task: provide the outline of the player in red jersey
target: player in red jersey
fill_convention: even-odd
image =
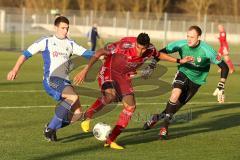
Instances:
[[[109,136],[104,146],[108,146],[114,149],[123,149],[123,147],[114,142],[117,137],[123,130],[128,124],[135,110],[136,106],[135,98],[132,84],[131,83],[131,74],[135,73],[137,68],[141,66],[147,59],[153,58],[170,61],[171,62],[184,63],[192,61],[192,57],[186,57],[180,60],[163,53],[159,53],[156,49],[150,42],[149,36],[145,33],[140,33],[137,38],[135,37],[126,37],[117,42],[110,44],[105,47],[104,52],[98,52],[101,54],[95,54],[93,58],[91,58],[88,64],[81,72],[76,75],[74,79],[74,83],[77,84],[82,83],[92,65],[98,60],[100,56],[105,55],[105,63],[101,66],[98,79],[99,85],[102,91],[102,97],[98,98],[93,104],[85,113],[86,120],[81,123],[82,130],[88,133],[90,126],[90,121],[92,118],[94,113],[98,112],[101,109],[106,105],[112,102],[122,101],[124,108],[120,114],[119,118],[115,126]]]
[[[231,73],[233,73],[235,69],[234,70],[234,66],[230,58],[229,53],[229,48],[228,43],[226,37],[226,33],[224,28],[223,25],[219,24],[218,27],[219,32],[219,36],[218,38],[220,43],[220,47],[218,51],[219,56],[223,57],[225,62],[226,62],[230,70],[228,71]]]

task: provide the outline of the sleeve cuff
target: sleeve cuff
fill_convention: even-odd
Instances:
[[[28,51],[26,50],[21,53],[25,56],[26,60],[27,59],[31,57],[33,55]]]
[[[94,51],[86,50],[82,55],[84,58],[89,59],[96,53]]]

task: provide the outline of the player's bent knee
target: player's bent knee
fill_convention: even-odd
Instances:
[[[115,101],[116,99],[116,95],[114,94],[105,94],[105,97],[104,95],[103,99],[106,104],[108,104]]]
[[[124,106],[124,109],[131,111],[133,111],[134,112],[136,108],[136,105],[128,105]]]
[[[177,103],[178,102],[179,96],[175,95],[171,95],[170,99],[169,100],[174,103]]]
[[[178,100],[180,96],[182,91],[180,89],[176,88],[174,88],[170,97],[170,101],[176,103],[177,103]]]
[[[71,103],[72,104],[77,103],[75,102],[79,101],[79,99],[78,95],[69,95],[65,97],[65,100]]]

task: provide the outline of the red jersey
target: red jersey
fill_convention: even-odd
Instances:
[[[109,68],[113,72],[117,74],[125,74],[132,73],[136,72],[136,69],[142,65],[145,61],[153,57],[159,57],[159,53],[153,45],[150,45],[147,49],[143,54],[142,56],[137,56],[136,43],[137,42],[136,37],[126,37],[124,38],[123,38],[119,41],[108,45],[106,49],[110,52],[109,53],[103,66]]]
[[[122,96],[126,95],[131,94],[134,92],[130,76],[136,73],[136,69],[142,65],[147,59],[154,57],[159,57],[159,53],[153,45],[150,45],[148,49],[143,53],[142,57],[137,55],[136,44],[137,41],[135,37],[126,37],[117,42],[107,45],[106,49],[108,50],[108,54],[105,58],[105,62],[101,68],[99,73],[98,80],[100,88],[104,90],[103,84],[107,84],[108,82],[113,83],[114,87],[119,95]]]
[[[228,45],[226,37],[226,32],[224,31],[219,33],[219,38],[218,38],[220,43],[220,47],[226,47],[228,50]]]

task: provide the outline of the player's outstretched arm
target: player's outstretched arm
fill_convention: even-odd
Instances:
[[[94,55],[93,55],[89,61],[87,66],[82,70],[78,73],[77,74],[74,78],[74,80],[73,80],[75,85],[82,84],[84,82],[85,78],[86,77],[88,72],[90,69],[102,55],[106,55],[107,54],[106,50],[102,48],[102,49],[97,50]]]
[[[148,79],[152,74],[154,70],[154,68],[156,68],[157,63],[159,59],[162,60],[168,61],[170,62],[183,64],[189,62],[193,61],[194,60],[193,57],[189,56],[187,56],[182,59],[178,59],[168,55],[168,54],[160,52],[161,53],[159,57],[155,57],[152,61],[146,68],[142,70],[141,75],[142,78],[144,79]]]
[[[169,54],[161,53],[159,57],[160,60],[164,60],[170,62],[183,64],[189,62],[193,61],[194,60],[192,56],[187,56],[182,59],[178,59],[168,55]]]
[[[224,91],[225,87],[225,83],[228,76],[229,69],[227,65],[223,60],[220,64],[217,65],[221,68],[221,78],[219,82],[218,83],[217,87],[214,92],[213,95],[216,96],[217,96],[217,101],[220,103],[224,103],[225,99]]]
[[[12,70],[8,73],[7,78],[7,80],[14,80],[16,78],[17,74],[20,69],[22,65],[26,60],[25,56],[24,55],[20,55],[22,56],[19,56],[18,60],[17,60],[15,65]]]

